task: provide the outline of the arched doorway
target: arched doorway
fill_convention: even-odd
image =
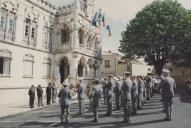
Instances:
[[[79,64],[78,65],[78,75],[79,77],[83,77],[84,75],[84,68],[86,64],[85,58],[83,56],[80,60]]]
[[[69,66],[68,59],[69,58],[65,57],[61,60],[60,65],[60,82],[62,83],[68,78],[70,71],[69,72],[70,67]]]

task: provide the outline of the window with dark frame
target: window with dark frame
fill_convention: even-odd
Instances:
[[[4,58],[0,57],[0,74],[3,74],[4,60]]]
[[[110,60],[105,60],[105,68],[109,68],[110,66]]]
[[[0,50],[0,75],[10,75],[10,71],[11,61],[11,52],[7,50]]]

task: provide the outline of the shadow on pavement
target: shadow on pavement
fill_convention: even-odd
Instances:
[[[156,111],[154,112],[143,113],[139,113],[135,116],[143,116],[147,115],[160,114],[163,112],[161,111]]]
[[[22,127],[33,127],[31,126],[35,127],[33,126],[43,127],[47,127],[51,125],[53,123],[49,122],[40,122],[35,121],[31,122],[27,122],[20,125]]]
[[[63,124],[59,123],[51,127],[56,127],[71,128],[82,128],[86,127],[88,128],[92,127],[107,128],[122,128],[130,126],[136,126],[148,124],[151,124],[163,122],[160,118],[159,120],[155,120],[140,122],[133,123],[127,124],[120,121],[118,122],[112,122],[102,123],[96,122],[98,123],[86,122],[72,122],[67,124]]]
[[[142,111],[143,110],[145,110],[156,109],[163,108],[163,106],[159,106],[155,107],[143,107]]]

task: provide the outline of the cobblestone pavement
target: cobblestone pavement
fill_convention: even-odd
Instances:
[[[64,128],[116,128],[126,128],[124,127],[133,128],[191,128],[191,101],[190,96],[186,95],[181,95],[186,93],[183,91],[179,91],[182,93],[178,93],[174,99],[173,119],[169,122],[165,122],[161,120],[165,117],[165,115],[162,111],[163,107],[162,103],[160,101],[160,96],[155,94],[151,101],[147,101],[143,108],[143,110],[138,111],[137,115],[132,117],[131,119],[131,123],[129,124],[125,124],[121,122],[123,119],[123,112],[122,110],[118,111],[114,111],[113,116],[111,117],[106,117],[104,116],[106,109],[104,105],[102,103],[101,107],[102,106],[99,110],[99,122],[97,123],[93,123],[91,122],[92,118],[92,112],[87,110],[84,116],[79,116],[75,113],[78,113],[78,105],[75,103],[71,105],[71,116],[70,123],[68,124],[60,124],[60,117],[59,119],[60,114],[60,110],[59,105],[52,105],[40,110],[35,110],[28,112],[8,117],[2,118],[0,120],[0,127],[5,128],[19,127],[28,128],[39,128],[43,127]],[[88,108],[88,104],[87,103],[86,108]]]

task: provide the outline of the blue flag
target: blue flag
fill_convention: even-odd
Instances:
[[[95,26],[96,26],[98,18],[98,13],[97,11],[92,21],[92,25]]]

